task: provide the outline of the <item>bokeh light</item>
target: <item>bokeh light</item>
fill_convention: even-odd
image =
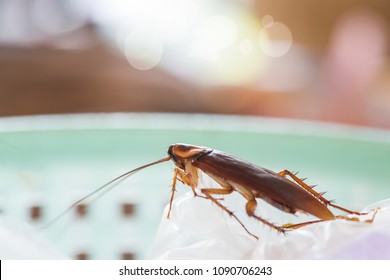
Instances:
[[[205,59],[216,61],[220,58],[220,51],[225,48],[229,47],[233,43],[236,38],[237,34],[237,27],[232,19],[226,16],[221,15],[217,15],[211,17],[204,20],[197,26],[195,35],[194,36],[195,41],[192,50],[192,55]]]
[[[100,31],[124,53],[131,66],[138,70],[149,70],[155,67],[160,67],[181,78],[194,83],[209,85],[243,85],[254,80],[264,69],[266,53],[262,51],[257,42],[262,25],[260,19],[256,17],[237,3],[222,4],[218,7],[219,0],[210,1],[172,0],[162,3],[156,0],[140,1],[128,1],[121,6],[117,4],[110,5],[107,1],[101,0],[104,4],[91,11],[91,17],[102,27]],[[269,40],[267,36],[264,40]]]
[[[127,59],[131,65],[135,68],[139,70],[147,70],[151,69],[157,65],[161,59],[163,52],[163,44],[161,40],[157,36],[153,36],[149,28],[145,27],[144,28],[135,28],[129,33],[127,38],[125,42],[124,51]]]
[[[196,107],[203,112],[211,108],[204,99],[205,92],[210,95],[226,87],[239,96],[246,105],[232,111],[237,112],[286,116],[306,115],[312,118],[330,120],[341,117],[349,123],[372,123],[387,123],[389,97],[387,89],[388,81],[385,68],[387,64],[389,43],[388,3],[366,3],[358,7],[351,3],[328,5],[322,4],[261,1],[187,0],[132,0],[120,1],[98,0],[2,0],[0,4],[0,43],[36,48],[47,47],[75,52],[54,54],[83,57],[85,65],[77,67],[80,75],[71,74],[69,80],[83,77],[81,69],[89,68],[88,56],[81,55],[80,50],[92,55],[102,51],[94,60],[94,65],[106,58],[103,64],[114,68],[97,67],[91,71],[84,71],[90,75],[96,75],[101,83],[112,78],[116,88],[111,90],[131,103],[128,107],[119,102],[119,110],[142,110],[134,100],[149,100],[145,93],[139,95],[128,93],[131,81],[136,76],[157,84],[162,80],[175,90],[166,91],[172,94],[187,86],[191,88],[183,93],[192,111]],[[15,90],[29,91],[35,84],[21,83],[18,89],[11,78],[4,76],[3,89],[5,93]],[[24,98],[25,107],[17,100],[14,106],[7,106],[4,111],[9,112],[9,107],[32,111],[29,100]],[[307,103],[308,112],[293,109],[290,102]],[[50,58],[46,67],[53,69],[63,61]],[[165,111],[175,106],[172,102],[164,106],[150,105],[152,110],[162,107]],[[344,110],[345,104],[355,104],[355,115]],[[36,65],[31,60],[31,69],[43,68],[45,64]],[[218,112],[229,112],[228,106],[222,105]],[[249,99],[262,100],[256,107]],[[285,108],[279,109],[281,103],[290,103]],[[69,82],[69,88],[82,82]],[[73,101],[66,106],[74,111]],[[58,66],[65,74],[68,67]],[[29,71],[25,64],[19,71]],[[81,64],[81,59],[76,58],[74,63]],[[166,77],[159,81],[154,75]],[[56,110],[53,106],[48,106],[50,112]],[[43,93],[45,89],[40,88],[37,92]],[[203,94],[191,94],[192,90]],[[26,79],[33,76],[22,74]],[[181,101],[180,110],[185,110]],[[105,73],[92,74],[100,70]],[[140,106],[150,104],[143,101]],[[91,90],[95,96],[98,90]],[[199,103],[189,101],[199,99]],[[320,96],[325,100],[317,101]]]
[[[240,42],[239,48],[242,54],[246,55],[250,55],[248,54],[252,53],[254,46],[253,48],[253,43],[249,39],[245,39]]]
[[[272,57],[279,57],[285,55],[290,49],[292,45],[293,37],[292,39],[292,34],[288,27],[284,24],[280,22],[275,22],[272,17],[268,15],[264,17],[262,21],[265,27],[261,31],[259,37],[259,43],[261,48],[264,53]]]

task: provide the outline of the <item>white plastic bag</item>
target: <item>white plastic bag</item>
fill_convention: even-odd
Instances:
[[[390,198],[375,205],[370,206],[369,210],[381,206],[373,223],[356,222],[343,220],[335,220],[313,224],[287,233],[286,236],[268,228],[256,220],[247,218],[244,212],[239,213],[245,224],[254,233],[259,236],[259,241],[252,237],[235,221],[209,200],[193,197],[193,193],[189,192],[176,199],[171,214],[171,220],[166,219],[167,209],[163,215],[155,240],[148,257],[155,259],[390,259]],[[261,213],[262,217],[271,218],[270,213]],[[361,217],[362,220],[369,219],[373,213]],[[288,218],[295,217],[288,214],[283,214]],[[314,221],[315,217],[311,217]]]

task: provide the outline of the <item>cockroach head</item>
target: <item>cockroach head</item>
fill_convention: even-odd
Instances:
[[[179,144],[174,144],[170,146],[168,150],[168,154],[174,162],[176,166],[177,166],[182,169],[184,169],[187,160],[191,160],[198,157],[202,155],[206,152],[211,151],[211,149],[204,147],[196,146],[187,144],[177,143]]]

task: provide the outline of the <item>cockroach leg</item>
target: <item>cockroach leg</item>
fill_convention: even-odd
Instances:
[[[248,215],[256,219],[270,227],[276,230],[281,233],[285,234],[285,228],[277,226],[270,222],[258,216],[254,213],[257,207],[257,201],[254,199],[249,199],[246,205],[246,210]]]
[[[184,184],[189,186],[193,189],[192,185],[196,185],[197,184],[197,180],[192,179],[189,174],[188,174],[182,170],[176,167],[175,169],[174,178],[175,176],[174,180],[178,180]]]
[[[191,177],[191,174],[188,174],[182,170],[176,167],[174,171],[174,176],[172,186],[171,196],[170,200],[168,213],[167,215],[167,219],[170,219],[170,215],[172,208],[173,201],[176,188],[177,181],[179,181],[186,185],[190,186],[191,189],[194,195],[194,197],[200,197],[205,199],[209,199],[207,197],[200,195],[196,193],[196,187],[198,183],[197,178],[193,178],[194,176]]]
[[[289,176],[292,179],[300,186],[327,205],[331,203],[330,201],[326,199],[319,193],[315,191],[308,185],[299,178],[295,174],[290,171],[286,169],[285,169],[277,173],[283,177]]]
[[[358,218],[354,217],[350,217],[342,215],[336,216],[337,219],[342,219],[350,221],[361,221]],[[363,221],[367,223],[372,223],[374,220],[378,212],[381,208],[379,207],[377,208],[376,208],[371,218]],[[360,213],[358,212],[352,212],[352,214],[361,215],[365,215],[369,213],[369,212]]]
[[[212,195],[210,194],[225,195],[231,194],[234,190],[234,189],[230,187],[228,188],[221,188],[223,189],[215,188],[209,188],[201,189],[201,192],[205,194],[207,197],[207,194]]]
[[[327,204],[342,211],[350,214],[359,215],[366,215],[368,212],[363,213],[352,211],[337,205],[331,202],[330,202]]]
[[[326,221],[330,221],[328,220],[313,220],[315,221],[310,221],[301,223],[293,224],[290,223],[282,225],[281,227],[286,230],[294,230],[308,225],[317,223]]]
[[[248,234],[252,236],[258,240],[259,238],[255,235],[250,232],[235,214],[231,211],[225,206],[218,201],[218,199],[214,198],[211,194],[227,195],[232,193],[235,190],[232,188],[225,188],[221,189],[211,188],[204,188],[206,189],[201,189],[201,192],[205,195],[207,199],[209,199],[224,211],[229,214],[229,216],[233,217],[244,229]]]
[[[329,221],[331,220],[313,220],[315,221],[311,221],[294,224],[286,224],[281,227],[287,230],[293,230],[298,229],[302,227],[317,223]],[[354,217],[349,217],[344,215],[340,215],[338,216],[334,216],[334,218],[333,220],[337,219],[341,219],[349,221],[361,222],[360,221],[358,218]],[[374,219],[371,219],[371,223],[372,221]]]
[[[178,168],[175,168],[174,179],[175,184],[177,179],[178,180],[184,184],[190,186],[194,195],[194,196],[198,196],[198,195],[195,190],[197,183],[198,185],[198,180],[196,175],[195,177],[197,178],[193,178],[194,176],[190,174],[185,172],[182,170]]]
[[[176,189],[176,184],[178,179],[178,175],[179,169],[177,168],[175,168],[173,181],[172,185],[171,196],[170,200],[168,213],[167,215],[167,219],[170,219],[170,215],[172,208],[172,204],[173,202],[174,196]]]
[[[368,223],[372,223],[374,220],[377,214],[381,209],[382,208],[378,207],[375,209],[375,211],[371,219],[365,220],[364,222]]]
[[[335,204],[328,200],[324,198],[322,194],[315,191],[309,186],[305,183],[304,183],[302,179],[298,178],[295,174],[285,169],[277,173],[281,176],[284,177],[288,176],[293,179],[296,183],[321,201],[327,205],[331,206],[342,211],[350,214],[361,215],[367,214],[368,213],[363,213],[352,211]]]
[[[295,224],[286,224],[281,227],[285,229],[288,230],[292,230],[300,228],[308,225],[323,222],[328,221],[330,220],[313,220],[315,221],[311,221]],[[350,217],[343,215],[337,215],[339,216],[335,216],[334,219],[341,219],[349,221],[360,222],[360,221],[358,218],[354,217]],[[375,217],[380,209],[381,208],[377,208],[372,216],[372,218],[367,220],[365,220],[363,221],[367,223],[371,223],[374,221]],[[362,213],[356,212],[359,215],[368,214],[368,212],[366,213]],[[353,215],[354,213],[354,212],[352,213]]]

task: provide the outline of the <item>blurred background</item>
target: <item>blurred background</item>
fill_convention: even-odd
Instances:
[[[390,102],[389,33],[390,3],[380,0],[352,0],[317,2],[302,0],[259,1],[247,0],[224,1],[220,0],[115,1],[33,0],[0,0],[0,112],[1,116],[85,112],[193,112],[256,115],[319,120],[390,128]]]
[[[36,228],[41,227],[74,202],[104,183],[130,169],[166,156],[167,147],[173,143],[184,142],[213,147],[277,171],[284,169],[298,171],[343,206],[358,210],[369,204],[389,197],[390,133],[390,64],[389,56],[390,2],[381,0],[298,1],[212,0],[116,0],[0,0],[0,213],[16,222],[26,222]],[[83,204],[76,208],[55,227],[42,233],[60,250],[60,255],[26,255],[26,246],[19,246],[15,258],[52,258],[65,257],[77,259],[138,259],[146,258],[169,198],[173,164],[169,162],[143,171],[123,182],[123,188],[109,193],[90,208]],[[0,245],[0,258],[9,258],[2,246],[11,244],[6,237]],[[291,221],[291,215],[283,215],[287,220],[273,221],[282,224]],[[22,231],[21,237],[31,240],[32,234]],[[131,114],[76,114],[72,113],[119,113]],[[137,114],[142,113],[191,113],[187,114]],[[8,227],[0,221],[0,231]],[[245,211],[240,200],[238,211]]]

